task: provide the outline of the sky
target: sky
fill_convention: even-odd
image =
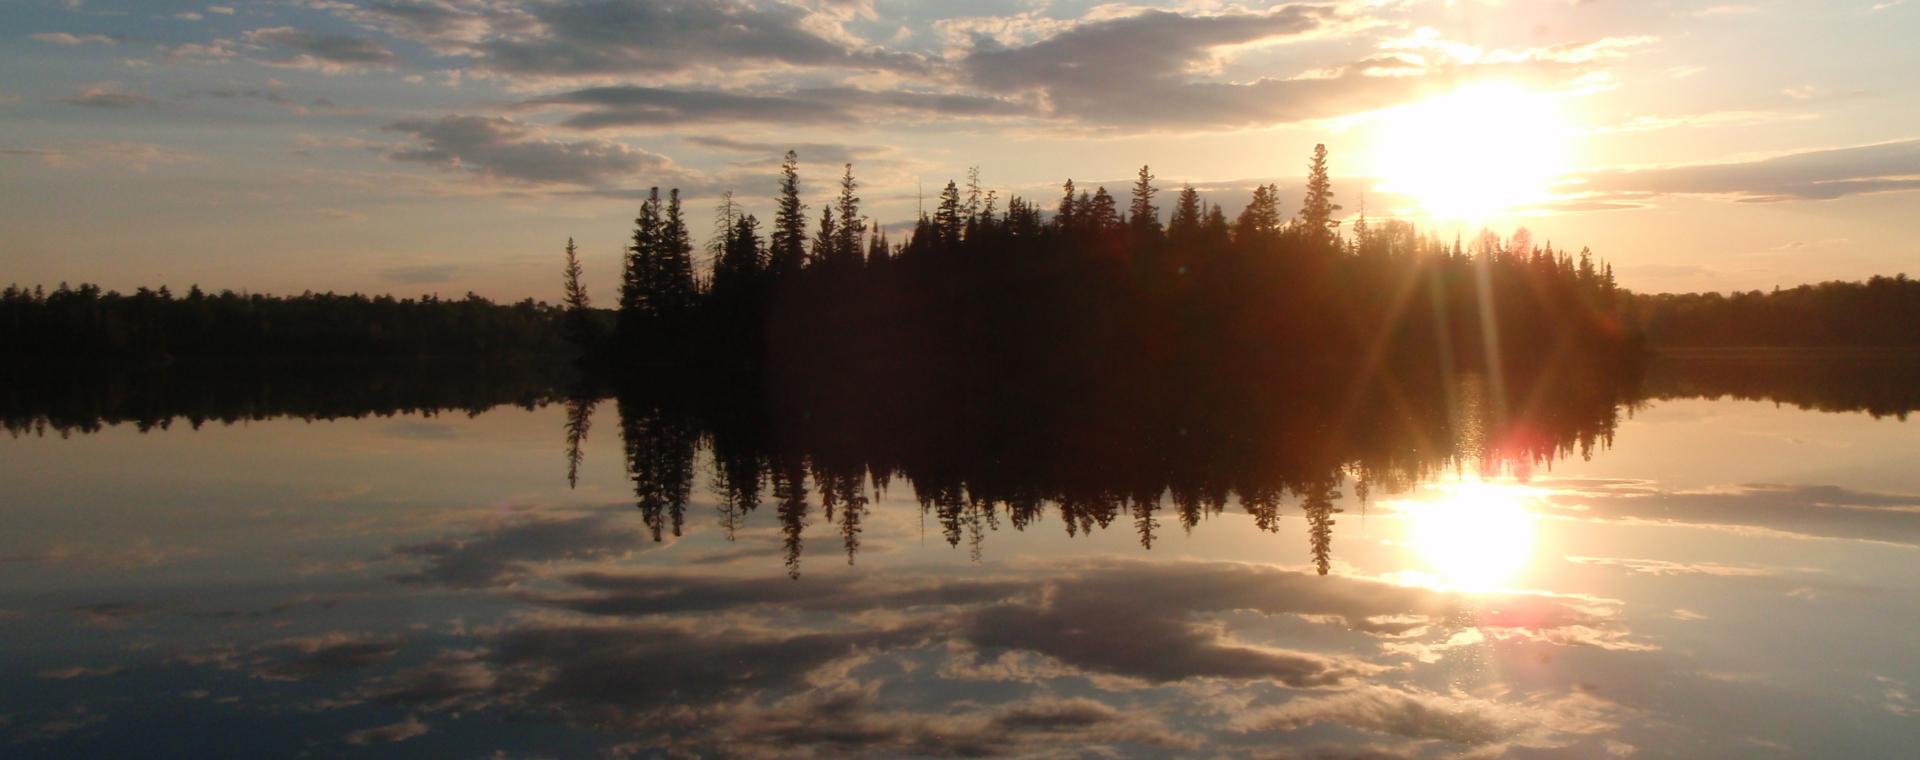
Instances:
[[[1144,163],[1167,193],[1187,183],[1236,214],[1255,184],[1278,183],[1285,207],[1297,207],[1308,155],[1324,142],[1343,215],[1406,219],[1441,236],[1523,228],[1558,247],[1591,247],[1629,288],[1645,291],[1758,289],[1920,270],[1920,0],[1789,2],[1374,0],[1287,4],[837,0],[288,0],[215,4],[166,0],[7,0],[0,20],[0,281],[51,286],[61,281],[291,293],[306,290],[558,299],[561,248],[577,239],[594,295],[610,299],[632,218],[648,187],[679,188],[701,239],[721,191],[732,189],[747,211],[769,219],[780,153],[799,152],[805,200],[817,211],[850,161],[871,219],[901,235],[924,199],[977,166],[986,188],[1052,205],[1062,180],[1123,192]]]

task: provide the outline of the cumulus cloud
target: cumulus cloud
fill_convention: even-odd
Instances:
[[[117,40],[110,36],[99,34],[76,34],[61,32],[37,33],[30,36],[33,40],[66,46],[74,46],[90,44],[98,44],[111,46],[117,44]]]
[[[129,109],[154,106],[158,104],[158,100],[145,95],[123,91],[116,83],[103,83],[84,88],[76,95],[60,99],[61,102],[71,105],[107,109]]]
[[[1037,91],[1043,96],[1048,114],[1101,126],[1218,129],[1268,125],[1331,117],[1386,107],[1475,76],[1560,82],[1591,71],[1596,66],[1648,41],[1644,38],[1614,38],[1517,50],[1483,50],[1423,35],[1387,44],[1381,54],[1333,68],[1304,72],[1292,77],[1233,81],[1211,76],[1227,49],[1295,41],[1336,32],[1358,21],[1329,6],[1290,5],[1262,13],[1234,12],[1211,15],[1191,15],[1162,11],[1086,21],[1029,44],[1008,46],[988,33],[977,33],[960,66],[974,85],[997,92]]]
[[[825,27],[805,8],[787,4],[761,4],[729,0],[572,0],[514,5],[446,2],[442,0],[388,0],[360,5],[336,5],[337,12],[363,25],[426,43],[443,54],[468,56],[474,69],[495,75],[556,78],[672,74],[702,67],[736,71],[742,66],[783,67],[840,67],[875,70],[921,70],[928,64],[918,55],[863,48]]]
[[[565,126],[586,130],[619,127],[655,127],[710,123],[763,123],[787,125],[833,124],[854,121],[860,113],[882,111],[955,117],[990,117],[1018,115],[1024,107],[1006,100],[971,95],[900,91],[875,91],[844,87],[802,89],[777,94],[748,94],[717,90],[696,90],[624,85],[580,89],[529,100],[523,108],[558,107],[578,110],[563,122]]]
[[[410,119],[389,124],[386,130],[412,135],[414,141],[387,152],[388,159],[466,171],[492,180],[523,185],[554,185],[601,186],[646,171],[662,172],[671,169],[671,161],[664,156],[605,140],[560,141],[540,137],[528,126],[506,118],[454,115],[433,119]]]
[[[808,160],[832,163],[843,163],[890,153],[894,149],[884,146],[869,146],[803,142],[783,143],[741,140],[715,135],[693,135],[682,138],[688,143],[702,147],[751,155],[757,158],[776,158],[791,150]]]
[[[317,34],[289,26],[280,26],[247,31],[244,36],[247,42],[278,51],[267,55],[264,61],[277,65],[334,72],[374,66],[391,66],[399,62],[398,56],[379,42],[347,35]]]
[[[1803,200],[1826,200],[1862,194],[1920,190],[1920,138],[1882,143],[1794,153],[1747,161],[1620,169],[1590,173],[1580,188],[1602,199],[1640,195],[1694,195],[1717,196],[1751,204]]]

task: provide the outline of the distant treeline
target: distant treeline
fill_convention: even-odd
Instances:
[[[1891,277],[1876,276],[1864,282],[1829,282],[1764,292],[1629,295],[1623,302],[1624,311],[1652,345],[1663,347],[1920,347],[1920,282],[1901,274]]]
[[[85,284],[72,288],[64,284],[51,291],[10,286],[0,293],[0,334],[8,358],[160,359],[176,356],[312,356],[367,357],[566,355],[576,350],[565,339],[561,324],[566,315],[562,309],[529,299],[515,304],[498,304],[470,294],[457,300],[426,296],[416,299],[309,293],[280,297],[224,291],[209,295],[196,286],[183,295],[143,287],[128,295]]]
[[[1125,197],[1067,182],[1051,211],[1018,196],[1001,200],[972,173],[965,187],[950,181],[904,243],[893,244],[863,216],[851,164],[840,179],[838,198],[813,217],[801,202],[796,155],[788,152],[779,181],[774,220],[767,227],[725,197],[715,213],[711,277],[698,277],[679,193],[654,191],[639,212],[625,261],[615,334],[583,337],[619,359],[803,368],[806,376],[871,377],[874,370],[932,376],[1018,377],[1070,387],[1104,375],[1181,388],[1194,378],[1233,374],[1303,372],[1395,362],[1444,370],[1501,360],[1524,364],[1562,355],[1617,356],[1630,348],[1631,338],[1619,319],[1612,269],[1583,250],[1577,254],[1538,242],[1523,229],[1505,240],[1486,232],[1470,241],[1438,239],[1401,220],[1372,224],[1362,215],[1342,231],[1323,146],[1311,158],[1306,194],[1296,212],[1284,214],[1276,186],[1259,186],[1236,219],[1185,186],[1168,201],[1146,166]],[[576,266],[568,266],[569,307],[586,308]]]

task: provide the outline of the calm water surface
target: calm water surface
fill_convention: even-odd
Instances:
[[[954,453],[914,435],[883,456],[828,436],[786,453],[752,429],[707,428],[642,400],[460,405],[480,409],[320,419],[274,416],[228,423],[112,424],[23,428],[0,440],[0,517],[0,753],[9,756],[610,756],[1913,757],[1920,740],[1920,428],[1892,414],[1909,406],[1783,379],[1771,393],[1806,405],[1700,394],[1758,380],[1738,372],[1631,393],[1618,405],[1489,424],[1487,384],[1463,380],[1443,420],[1426,426],[1416,403],[1364,444],[1293,458],[1263,439],[1251,454],[1214,442],[1146,464],[1121,452],[1078,461],[1066,447],[1020,442],[1028,452]],[[1315,422],[1275,438],[1308,453]],[[1172,424],[1167,452],[1196,433]],[[364,402],[363,413],[410,406]]]

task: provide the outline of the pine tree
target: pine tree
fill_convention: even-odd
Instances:
[[[720,199],[714,208],[715,215],[709,238],[706,243],[705,249],[710,266],[716,267],[719,260],[725,253],[737,219],[740,214],[739,207],[735,200],[734,191],[730,189],[722,191]]]
[[[1201,213],[1200,200],[1196,190],[1190,185],[1184,185],[1177,199],[1168,227],[1168,237],[1175,247],[1187,247],[1197,242],[1201,227]]]
[[[1305,198],[1297,218],[1309,240],[1323,248],[1331,248],[1334,241],[1334,229],[1339,223],[1332,215],[1342,207],[1332,202],[1334,197],[1327,165],[1327,151],[1324,144],[1317,144],[1310,163]]]
[[[666,215],[658,241],[657,272],[657,291],[659,295],[659,310],[661,314],[679,315],[693,307],[696,291],[691,255],[693,246],[682,211],[679,189],[675,188],[670,191]]]
[[[1137,238],[1143,241],[1158,239],[1161,234],[1161,227],[1158,217],[1158,210],[1151,200],[1158,190],[1151,185],[1154,178],[1148,166],[1144,165],[1139,169],[1138,178],[1132,192],[1132,201],[1128,213],[1128,217]]]
[[[811,245],[809,260],[812,265],[817,265],[832,257],[833,251],[838,239],[837,231],[832,206],[823,207],[821,218]]]
[[[1244,243],[1262,240],[1271,240],[1278,236],[1281,224],[1278,207],[1277,185],[1257,185],[1249,202],[1236,221],[1234,232],[1235,240]]]
[[[591,305],[589,297],[581,281],[583,269],[577,257],[577,250],[573,238],[569,237],[565,250],[565,266],[563,271],[564,287],[564,303],[568,336],[577,346],[586,347],[591,343]],[[189,293],[190,300],[201,297],[196,285]]]
[[[953,181],[949,181],[941,194],[934,218],[935,226],[942,242],[949,244],[955,244],[961,241],[963,228],[965,223],[964,208],[957,185]]]
[[[839,225],[834,233],[831,257],[837,264],[857,263],[861,257],[861,247],[865,229],[859,210],[860,199],[855,193],[857,185],[852,172],[852,164],[847,162],[841,184],[841,189],[836,204]]]
[[[655,283],[657,240],[660,233],[660,200],[658,187],[652,187],[635,220],[635,226],[627,252],[623,272],[620,304],[623,332],[630,332],[637,320],[653,315],[656,311],[650,296],[655,292]]]
[[[789,150],[782,164],[776,213],[769,241],[770,268],[776,276],[788,275],[800,270],[806,257],[806,206],[800,201],[796,152]]]
[[[1076,207],[1075,186],[1073,180],[1069,179],[1064,183],[1064,192],[1055,215],[1055,222],[1061,229],[1073,229],[1076,225],[1074,214]]]
[[[1113,196],[1103,187],[1098,187],[1089,204],[1091,216],[1087,222],[1088,227],[1101,232],[1108,232],[1119,229],[1122,225]]]

